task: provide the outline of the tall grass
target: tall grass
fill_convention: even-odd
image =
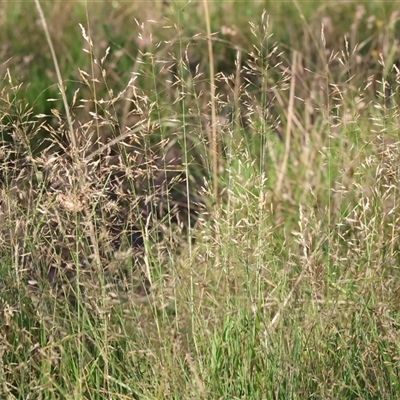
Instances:
[[[43,6],[43,13],[76,13],[81,19],[70,35],[80,34],[81,66],[63,77],[63,65],[70,56],[60,54],[49,22],[49,33],[64,82],[71,121],[67,119],[60,100],[61,86],[41,109],[23,93],[30,90],[20,83],[10,60],[2,83],[0,99],[1,148],[0,323],[0,398],[131,399],[209,399],[398,398],[399,388],[399,216],[399,156],[398,55],[391,43],[398,25],[397,15],[386,8],[390,22],[386,29],[380,25],[379,5],[371,9],[343,5],[343,25],[326,16],[324,2],[317,11],[292,3],[302,14],[284,29],[275,22],[285,20],[280,5],[269,14],[253,15],[243,2],[237,4],[246,23],[241,27],[226,19],[225,4],[212,3],[201,26],[195,26],[190,12],[204,11],[202,3],[154,7],[154,16],[135,20],[135,35],[126,33],[134,45],[123,43],[125,17],[133,15],[134,5],[122,4],[125,14],[113,11],[113,3]],[[108,38],[100,37],[94,9],[120,17],[119,24],[105,23]],[[336,32],[348,28],[351,21],[351,35],[339,40]],[[370,24],[370,35],[357,42]],[[23,13],[19,7],[6,12]]]

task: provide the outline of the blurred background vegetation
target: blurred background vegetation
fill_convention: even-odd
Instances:
[[[211,22],[216,70],[228,74],[235,71],[235,63],[238,49],[245,57],[254,50],[249,21],[258,26],[263,9],[267,11],[270,20],[269,31],[272,36],[267,43],[271,47],[277,43],[289,65],[292,51],[299,51],[305,68],[315,72],[323,67],[332,52],[348,51],[349,60],[343,55],[344,62],[352,65],[344,78],[349,78],[356,73],[358,80],[365,80],[374,73],[390,79],[392,73],[391,66],[398,59],[399,11],[395,2],[377,1],[370,2],[342,1],[336,2],[319,0],[303,2],[249,1],[210,1]],[[107,59],[107,85],[116,93],[124,88],[134,72],[149,73],[148,67],[160,71],[162,67],[162,62],[180,58],[186,52],[192,69],[198,68],[207,75],[208,58],[203,7],[201,2],[159,1],[144,3],[139,1],[125,2],[113,1],[91,2],[73,0],[66,2],[56,1],[44,2],[43,7],[70,101],[76,88],[85,89],[79,69],[90,73],[93,59],[81,49],[88,47],[82,36],[79,24],[83,26],[93,42],[98,60],[105,55],[106,48],[110,47],[110,54]],[[11,72],[14,85],[23,84],[23,89],[17,93],[34,108],[35,113],[48,114],[53,105],[48,102],[48,98],[58,98],[54,68],[38,15],[33,1],[23,2],[2,2],[0,25],[2,33],[0,74],[4,76],[7,69]],[[164,85],[165,74],[156,73],[156,83],[143,79],[141,85]],[[321,51],[321,29],[326,39],[326,54]],[[99,97],[107,96],[107,87],[98,85]],[[353,86],[361,84],[356,81]]]

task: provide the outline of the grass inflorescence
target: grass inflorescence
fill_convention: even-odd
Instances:
[[[10,399],[214,399],[399,398],[399,211],[399,58],[397,38],[400,14],[384,2],[332,4],[324,1],[304,3],[286,2],[250,5],[245,2],[154,2],[154,7],[139,7],[137,2],[58,2],[6,3],[0,19],[5,35],[0,50],[5,62],[1,64],[0,122],[0,397]]]

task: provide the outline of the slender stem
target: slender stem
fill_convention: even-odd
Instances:
[[[212,42],[208,2],[207,0],[203,0],[206,24],[208,44],[209,65],[210,77],[210,82],[211,118],[212,137],[211,138],[211,151],[212,161],[213,177],[214,199],[215,204],[218,204],[218,140],[216,126],[216,113],[215,90],[215,81],[213,49]]]
[[[39,0],[35,0],[36,7],[38,11],[43,27],[45,34],[50,50],[51,54],[57,77],[59,89],[61,94],[65,110],[68,126],[69,128],[70,142],[73,148],[73,153],[76,154],[77,146],[77,142],[75,134],[67,100],[65,90],[60,71],[53,45],[45,18]]]

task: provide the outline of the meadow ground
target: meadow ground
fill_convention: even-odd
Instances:
[[[5,2],[1,7],[0,165],[0,399],[398,399],[400,392],[400,289],[399,48],[400,14],[394,2],[312,1],[265,2],[222,1],[76,2]]]

